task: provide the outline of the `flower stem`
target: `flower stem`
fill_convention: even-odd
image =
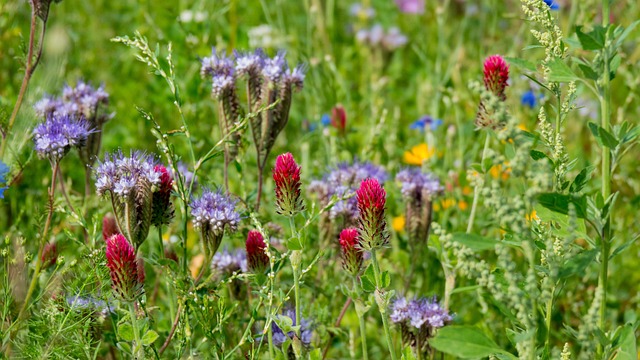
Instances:
[[[474,189],[474,196],[473,200],[469,219],[467,228],[466,233],[471,233],[473,226],[477,209],[478,202],[479,198],[479,194],[480,186],[476,185]],[[487,155],[488,150],[490,143],[490,135],[491,134],[487,133],[485,142],[482,154],[481,165],[482,166]]]
[[[162,226],[158,226],[158,250],[159,251],[158,255],[158,259],[163,259],[164,257],[164,252],[163,237]]]
[[[377,301],[383,324],[385,334],[389,350],[391,355],[391,359],[393,360],[397,359],[390,330],[386,313],[387,313],[387,309],[381,301]],[[371,252],[371,256],[374,273],[376,284],[376,291],[379,292],[383,291],[381,284],[381,275],[379,266],[376,255],[376,250],[372,248]]]
[[[134,341],[132,345],[132,355],[133,359],[138,359],[140,354],[142,350],[142,345],[140,339],[139,330],[137,326],[137,317],[134,302],[130,302],[128,305],[130,314],[133,332],[134,337]]]
[[[301,322],[300,304],[299,289],[300,285],[299,282],[301,263],[301,257],[302,255],[300,250],[293,250],[290,258],[291,262],[294,280],[295,313],[296,320],[294,325],[300,326]],[[298,237],[294,219],[292,215],[289,218],[292,235],[294,239]],[[301,328],[299,326],[296,331],[296,335],[300,337]]]

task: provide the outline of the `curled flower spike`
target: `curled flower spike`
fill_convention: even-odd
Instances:
[[[300,165],[299,167],[291,153],[286,153],[278,156],[276,160],[275,168],[273,170],[273,177],[275,184],[276,202],[277,212],[283,215],[292,216],[296,213],[304,209],[301,196]]]
[[[231,275],[237,272],[246,272],[248,269],[247,254],[241,249],[236,249],[230,252],[227,248],[222,251],[217,253],[213,257],[211,263],[211,268],[214,273],[220,275]]]
[[[357,276],[359,274],[362,267],[363,259],[363,251],[358,246],[358,230],[355,228],[348,228],[341,231],[339,238],[339,242],[341,247],[341,255],[343,268],[353,276]]]
[[[487,58],[484,63],[484,68],[483,72],[484,76],[483,80],[486,89],[490,91],[502,101],[506,100],[505,90],[508,85],[509,73],[509,66],[501,55],[494,55]]]
[[[432,197],[440,193],[443,189],[437,178],[431,174],[424,172],[417,168],[410,168],[399,171],[395,179],[402,184],[401,192],[405,203],[405,229],[411,240],[424,241],[428,239],[432,215]]]
[[[255,230],[251,230],[248,234],[245,246],[246,246],[246,250],[248,263],[248,268],[255,273],[263,273],[269,266],[269,258],[266,252],[267,246],[261,233]]]
[[[93,131],[87,121],[79,119],[66,115],[62,116],[52,115],[34,129],[33,134],[33,138],[35,145],[35,149],[40,158],[48,158],[50,161],[57,162],[68,153],[70,149],[74,147],[79,148],[85,146],[88,137]]]
[[[403,297],[398,297],[391,306],[391,311],[390,318],[392,322],[400,326],[402,335],[403,343],[411,346],[417,351],[425,352],[429,350],[429,338],[433,337],[437,329],[444,326],[452,320],[452,316],[438,304],[436,298],[420,298],[409,301]]]
[[[203,241],[203,245],[207,259],[211,259],[220,246],[225,230],[235,231],[240,221],[240,216],[235,209],[236,202],[226,195],[219,191],[214,192],[208,189],[204,189],[201,197],[193,199],[190,205],[193,222],[195,228],[200,229]]]
[[[387,245],[389,236],[387,232],[387,226],[385,216],[386,193],[380,184],[377,179],[365,179],[361,184],[356,194],[359,213],[358,225],[359,237],[359,244],[361,248],[367,251],[381,248]]]
[[[157,227],[169,224],[174,215],[174,209],[171,200],[171,194],[173,187],[173,180],[170,173],[168,171],[163,165],[155,165],[154,170],[158,173],[160,173],[160,182],[158,185],[158,189],[153,193],[152,204],[152,211],[151,224]]]
[[[144,291],[144,282],[145,276],[142,258],[136,260],[135,249],[123,235],[117,234],[107,240],[106,253],[107,265],[109,269],[112,282],[112,287],[116,295],[124,301],[135,301]]]

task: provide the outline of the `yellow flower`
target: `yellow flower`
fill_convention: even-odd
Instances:
[[[392,220],[392,227],[396,232],[400,233],[404,231],[405,225],[405,217],[403,216],[397,216],[399,217],[394,217]]]
[[[192,258],[189,265],[189,269],[193,278],[195,279],[198,275],[201,268],[205,259],[205,258],[204,254],[198,254]]]
[[[434,147],[430,147],[425,143],[423,143],[418,145],[411,148],[411,150],[404,152],[404,160],[406,164],[421,166],[423,162],[428,160],[436,154],[436,151]]]
[[[466,195],[470,195],[472,192],[472,188],[468,186],[464,186],[462,190],[462,194],[466,196]]]
[[[537,213],[535,209],[529,214],[525,216],[527,221],[540,220],[540,219],[537,215]]]
[[[499,179],[500,178],[505,181],[509,178],[511,169],[507,166],[508,164],[507,162],[506,164],[504,170],[502,165],[498,164],[491,167],[489,171],[490,175],[495,179]]]
[[[529,132],[529,130],[526,125],[521,123],[521,124],[518,125],[518,128],[523,131]]]

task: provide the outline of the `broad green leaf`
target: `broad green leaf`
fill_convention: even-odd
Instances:
[[[569,204],[573,204],[578,218],[586,218],[586,211],[587,207],[586,202],[586,197],[562,194],[558,193],[542,193],[537,196],[538,203],[544,207],[552,211],[567,215],[569,211]]]
[[[561,278],[566,278],[578,274],[582,274],[589,265],[595,262],[596,257],[599,252],[599,249],[593,249],[584,251],[574,256],[565,263],[560,269],[558,275]]]
[[[590,166],[586,167],[577,175],[572,183],[570,188],[570,192],[574,193],[579,192],[583,189],[590,177],[592,172],[593,172],[594,168],[593,166]]]
[[[604,48],[605,42],[606,28],[599,26],[595,26],[593,30],[587,33],[582,32],[582,26],[576,26],[576,33],[581,45],[584,50],[600,50]]]
[[[491,238],[483,237],[479,235],[475,234],[469,234],[460,232],[452,234],[452,240],[464,245],[472,250],[477,251],[491,250],[494,249],[496,244],[497,244],[497,240]]]
[[[412,349],[410,346],[406,346],[403,350],[401,359],[404,360],[416,360],[416,358]]]
[[[549,77],[549,81],[554,82],[569,82],[581,80],[579,78],[571,69],[565,62],[560,59],[556,59],[548,64],[550,71]]]
[[[154,330],[148,330],[142,338],[142,343],[147,346],[151,345],[152,343],[156,341],[159,336]]]
[[[117,329],[118,335],[122,340],[127,341],[133,341],[134,339],[134,335],[132,326],[128,323],[123,323],[119,325]]]
[[[536,66],[535,64],[527,60],[519,58],[509,57],[505,57],[505,60],[511,65],[513,65],[521,69],[527,70],[532,72],[536,72],[537,71]]]
[[[618,144],[618,140],[610,133],[603,128],[599,126],[599,131],[602,141],[604,145],[605,146],[611,149],[614,149]]]
[[[620,336],[619,343],[619,347],[614,356],[613,360],[637,360],[638,352],[637,347],[636,338],[633,327],[628,324],[623,327]]]
[[[589,121],[588,126],[592,134],[596,139],[596,140],[600,146],[603,146],[603,144],[599,130],[600,126],[592,122],[590,122]]]
[[[381,278],[382,284],[381,283],[383,289],[389,286],[390,284],[390,275],[388,271],[384,271],[382,274]]]
[[[549,158],[545,153],[537,150],[531,150],[530,153],[531,158],[536,161],[545,158]]]
[[[293,237],[287,240],[287,248],[290,250],[302,250],[302,246],[298,237]]]
[[[511,355],[510,359],[516,359],[513,355],[502,349],[491,339],[484,334],[480,329],[472,326],[447,326],[439,330],[434,338],[429,341],[430,345],[437,350],[460,358],[481,358],[488,357],[494,354],[498,354]]]
[[[543,222],[552,222],[555,224],[552,228],[553,233],[560,237],[570,236],[570,220],[568,215],[556,212],[555,212],[539,204],[534,207],[537,217]],[[577,219],[575,231],[581,236],[586,236],[586,227],[584,219]]]

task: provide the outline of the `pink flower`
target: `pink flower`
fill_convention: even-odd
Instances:
[[[103,227],[102,231],[103,239],[105,242],[114,235],[119,234],[120,234],[116,220],[112,215],[105,215],[103,218]]]
[[[109,268],[114,292],[124,301],[133,301],[141,295],[144,290],[144,278],[145,280],[144,265],[142,259],[136,259],[135,249],[124,236],[120,234],[116,234],[107,240],[106,252],[107,266]]]
[[[344,136],[346,133],[346,111],[342,105],[338,104],[332,109],[331,124],[334,128],[336,128],[341,136]]]
[[[385,213],[386,195],[385,191],[377,180],[372,177],[363,181],[356,193],[359,213],[359,225],[360,247],[367,251],[384,247],[388,242],[388,235],[386,227]]]
[[[484,82],[485,88],[504,101],[506,98],[505,89],[508,85],[507,83],[509,76],[509,67],[501,55],[494,55],[487,58],[484,63]]]
[[[344,269],[354,276],[358,275],[361,269],[363,260],[363,251],[358,246],[358,230],[355,228],[348,228],[341,231],[339,238],[341,249],[342,264]]]
[[[286,153],[278,156],[276,160],[275,168],[273,170],[273,178],[276,186],[275,190],[276,194],[276,200],[277,212],[280,214],[291,216],[297,212],[303,210],[303,206],[301,196],[300,166],[296,163],[291,153]]]
[[[256,273],[263,273],[269,266],[269,258],[266,252],[266,244],[262,235],[259,231],[251,230],[248,234],[246,242],[247,261],[249,269]]]
[[[424,13],[425,9],[425,0],[395,0],[396,4],[401,12],[411,14],[420,14]]]
[[[153,193],[152,204],[152,211],[151,224],[157,227],[169,224],[174,215],[174,210],[171,201],[171,194],[173,187],[173,180],[170,174],[164,165],[157,165],[153,168],[155,172],[160,174],[160,180],[157,191]]]

